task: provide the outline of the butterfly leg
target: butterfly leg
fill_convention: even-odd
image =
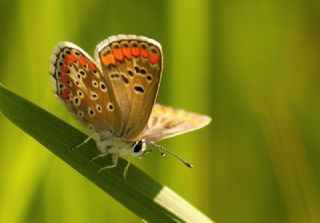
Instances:
[[[118,160],[119,155],[117,154],[113,154],[112,156],[112,160],[113,164],[108,166],[103,167],[98,170],[98,174],[99,173],[107,169],[109,169],[113,168],[117,166]]]
[[[93,134],[87,137],[84,141],[77,145],[67,150],[67,153],[71,152],[77,149],[87,143],[93,138],[96,136],[96,133]]]
[[[101,153],[94,157],[90,159],[85,163],[88,164],[93,161],[99,158],[107,156],[109,153],[107,152],[103,152],[105,153]]]
[[[129,162],[131,161],[126,161],[128,162],[124,170],[123,175],[125,182],[126,180],[127,172],[129,168],[131,163]]]

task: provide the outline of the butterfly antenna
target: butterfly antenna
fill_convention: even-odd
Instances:
[[[162,157],[165,157],[167,153],[173,156],[179,160],[187,166],[187,167],[192,168],[193,166],[193,165],[185,160],[174,153],[168,150],[164,147],[160,145],[156,144],[152,142],[145,142],[148,144],[152,145],[159,150],[160,153]]]

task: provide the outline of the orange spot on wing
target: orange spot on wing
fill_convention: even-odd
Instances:
[[[59,82],[61,82],[63,84],[67,84],[69,82],[69,78],[65,75],[63,75],[59,78]]]
[[[70,72],[69,68],[68,67],[64,65],[64,66],[61,67],[60,70],[63,74],[64,73]]]
[[[82,55],[79,59],[79,62],[82,67],[85,67],[87,65],[87,61],[85,57],[83,56]]]
[[[97,69],[95,65],[91,62],[89,62],[89,66],[92,71],[95,72],[97,71]]]
[[[68,65],[75,62],[76,60],[76,59],[75,55],[67,55],[64,60],[64,62]]]
[[[152,64],[157,64],[159,61],[159,56],[156,54],[151,54],[149,58]]]
[[[131,59],[132,55],[131,56],[131,51],[129,47],[123,47],[122,49],[123,55],[129,59]]]
[[[69,98],[69,93],[70,93],[69,89],[65,88],[62,90],[62,94],[60,95],[63,100],[68,100]]]
[[[111,54],[107,54],[103,56],[102,57],[102,61],[105,66],[110,66],[108,65],[112,64],[114,65],[115,63],[115,59],[113,55]]]
[[[138,47],[133,47],[131,48],[132,54],[132,55],[136,57],[139,56],[139,52],[140,54],[139,49]]]
[[[124,59],[123,56],[122,52],[120,48],[113,48],[112,51],[113,54],[116,59],[122,61]]]
[[[140,55],[143,57],[147,58],[148,56],[148,50],[144,48],[141,48],[140,51]]]

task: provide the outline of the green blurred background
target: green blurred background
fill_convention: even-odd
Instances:
[[[163,46],[165,67],[158,102],[165,104],[213,116],[213,124],[198,131],[164,141],[162,144],[194,164],[194,169],[185,168],[180,162],[170,157],[163,159],[156,153],[134,162],[151,176],[170,187],[217,222],[257,222],[261,223],[278,222],[320,222],[320,117],[320,1],[307,0],[277,1],[239,1],[233,0],[169,1],[130,0],[124,1],[80,1],[0,0],[0,81],[21,95],[78,128],[82,128],[51,92],[48,65],[52,48],[59,40],[67,40],[76,43],[91,54],[96,44],[111,35],[124,33],[142,35],[158,40]],[[63,222],[140,222],[139,218],[126,209],[56,157],[0,115],[0,223],[36,222]]]

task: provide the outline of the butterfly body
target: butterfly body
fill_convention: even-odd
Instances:
[[[134,141],[132,142],[126,141],[120,136],[113,135],[112,133],[108,132],[104,133],[101,133],[97,134],[97,133],[92,137],[96,140],[97,147],[101,153],[110,154],[114,154],[124,158],[134,154],[137,156],[137,149],[135,153],[134,150],[140,141]],[[138,152],[142,153],[145,149],[144,143],[141,148]]]
[[[145,37],[132,35],[117,35],[108,38],[97,45],[95,52],[95,61],[81,48],[70,42],[59,42],[52,53],[50,72],[53,82],[54,90],[57,95],[71,112],[84,126],[90,130],[100,152],[99,157],[112,153],[114,165],[112,167],[116,165],[119,156],[125,158],[129,156],[141,156],[146,152],[146,143],[153,143],[163,139],[194,130],[206,125],[212,120],[207,116],[193,113],[160,105],[155,103],[161,79],[163,66],[163,59],[161,45],[154,40]]]

